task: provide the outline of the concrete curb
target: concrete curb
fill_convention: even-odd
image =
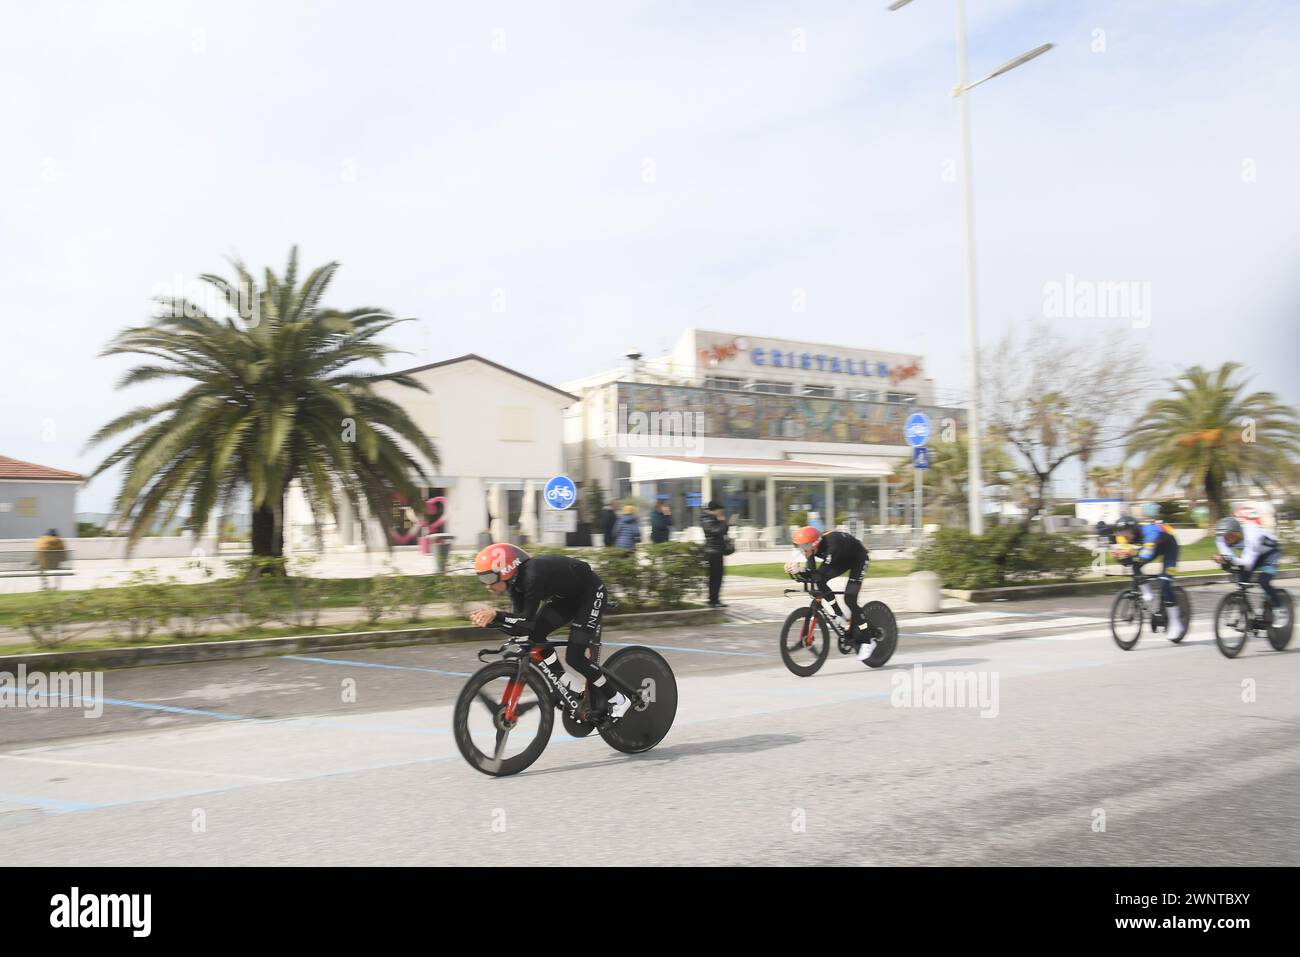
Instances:
[[[445,628],[418,628],[206,642],[180,643],[170,645],[112,648],[77,651],[57,651],[0,656],[0,671],[14,672],[20,665],[30,672],[113,669],[273,656],[319,651],[335,651],[420,644],[436,644],[478,640],[488,645],[499,632],[489,632],[475,626]],[[715,623],[725,620],[724,611],[712,608],[694,608],[681,610],[615,615],[605,618],[605,627],[617,630],[630,626],[646,628]]]
[[[1121,591],[1131,583],[1131,577],[1127,575],[1117,575],[1098,580],[1038,585],[1029,585],[967,590],[955,589],[943,589],[943,595],[973,602],[986,602],[1000,599],[1017,600]],[[1185,586],[1228,582],[1235,579],[1231,574],[1219,572],[1176,576],[1175,583]]]

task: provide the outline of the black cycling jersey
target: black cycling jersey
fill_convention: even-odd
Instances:
[[[592,599],[602,584],[599,578],[586,562],[560,555],[542,555],[524,562],[508,584],[508,591],[512,599],[514,613],[500,616],[495,624],[502,630],[517,636],[533,636],[539,631],[547,633],[571,621],[584,603],[583,599]]]
[[[808,559],[807,571],[816,573],[818,583],[823,585],[830,580],[850,571],[858,571],[860,575],[869,559],[868,551],[863,543],[848,533],[833,531],[822,536],[817,549]],[[816,564],[817,559],[823,560],[819,569]]]

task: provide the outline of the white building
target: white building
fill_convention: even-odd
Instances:
[[[426,467],[432,483],[419,491],[426,500],[435,499],[435,531],[453,535],[456,548],[474,547],[481,532],[489,531],[496,542],[522,532],[532,539],[563,543],[563,533],[540,534],[541,491],[547,481],[563,471],[563,412],[577,397],[477,355],[471,354],[402,371],[425,385],[427,393],[383,382],[375,391],[401,405],[433,443],[439,455],[439,467]],[[311,514],[300,491],[292,492],[286,512],[288,540],[305,547],[312,534]],[[361,547],[362,541],[357,516],[342,514],[337,528],[326,530],[326,547]],[[414,543],[418,529],[412,509],[394,501],[392,519],[397,544]],[[383,542],[378,524],[366,518],[372,548]]]
[[[964,410],[933,406],[933,382],[922,374],[922,357],[867,349],[688,329],[668,355],[647,360],[632,352],[624,366],[562,386],[581,399],[567,411],[565,427],[566,470],[580,484],[598,480],[609,497],[671,502],[677,528],[697,525],[700,505],[716,498],[741,524],[769,528],[807,521],[813,512],[827,526],[854,523],[865,525],[910,521],[904,502],[890,502],[887,477],[910,453],[901,430],[911,412],[925,411],[944,440],[956,441],[965,421]]]

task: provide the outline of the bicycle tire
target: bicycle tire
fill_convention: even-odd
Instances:
[[[819,616],[815,616],[811,606],[793,610],[783,624],[779,644],[782,660],[789,671],[797,676],[806,677],[814,675],[824,664],[829,654],[830,646],[829,631],[825,621]],[[806,665],[796,662],[790,652],[804,648],[811,649],[813,656],[812,662]],[[814,634],[810,635],[811,617],[815,617],[820,631],[820,646]],[[811,637],[812,643],[807,643]]]
[[[536,695],[540,724],[534,740],[518,755],[508,758],[499,758],[480,751],[473,740],[469,728],[469,713],[476,703],[487,704],[480,699],[480,691],[487,685],[502,678],[512,679],[518,674],[517,662],[503,661],[489,664],[472,675],[460,692],[453,711],[453,733],[458,749],[469,765],[488,776],[501,777],[519,773],[534,763],[544,751],[553,730],[555,713],[553,694],[545,681],[531,666],[526,669],[526,686]]]
[[[1120,649],[1127,651],[1134,647],[1141,636],[1145,615],[1140,594],[1132,590],[1125,590],[1116,596],[1110,613],[1109,622],[1113,639]],[[1122,638],[1117,624],[1122,621],[1128,623],[1137,622],[1132,638]]]
[[[1214,626],[1216,646],[1225,657],[1234,658],[1239,655],[1251,633],[1249,607],[1239,592],[1231,592],[1223,597],[1216,608]],[[1235,610],[1239,617],[1240,627],[1225,621],[1226,614]],[[1229,634],[1230,629],[1237,634]]]
[[[877,647],[863,663],[870,668],[879,668],[888,662],[895,652],[898,638],[897,622],[893,612],[884,602],[872,601],[864,605],[861,612],[864,622],[879,634]]]
[[[631,754],[647,751],[656,746],[670,731],[676,714],[678,699],[676,679],[668,662],[656,652],[643,646],[631,646],[620,649],[600,667],[636,692],[651,696],[649,700],[635,705],[618,721],[597,729],[602,738],[615,750]],[[648,688],[646,681],[654,682]]]
[[[1284,651],[1288,646],[1291,640],[1294,622],[1292,600],[1289,592],[1284,589],[1277,589],[1287,610],[1287,625],[1283,628],[1275,628],[1270,625],[1268,637],[1271,646],[1277,651]]]

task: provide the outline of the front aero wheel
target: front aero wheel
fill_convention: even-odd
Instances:
[[[896,650],[898,633],[896,620],[892,611],[884,602],[872,601],[862,607],[862,616],[865,627],[859,629],[860,634],[865,634],[878,643],[872,654],[863,663],[870,667],[878,668],[888,662]]]
[[[1118,595],[1113,603],[1110,618],[1110,627],[1115,643],[1123,650],[1130,650],[1137,643],[1142,631],[1144,614],[1141,599],[1135,592],[1125,591]]]
[[[622,717],[611,724],[598,728],[601,737],[613,748],[624,753],[639,753],[653,748],[667,735],[675,718],[678,698],[675,677],[667,661],[652,649],[639,646],[621,648],[600,667],[634,692],[634,704]]]
[[[1234,592],[1223,597],[1216,610],[1214,626],[1216,644],[1223,655],[1233,659],[1240,653],[1251,631],[1249,610],[1247,603],[1240,593]]]
[[[536,761],[548,743],[554,723],[554,710],[549,687],[532,666],[527,667],[525,687],[517,688],[518,663],[498,662],[482,668],[471,677],[459,695],[453,713],[453,734],[461,754],[472,767],[488,775],[505,776],[518,773]],[[517,693],[518,697],[513,721],[507,718],[507,701]]]
[[[788,670],[797,676],[806,677],[813,675],[822,667],[828,655],[830,646],[828,630],[824,621],[814,613],[811,606],[791,611],[783,626],[780,639],[780,654]]]

